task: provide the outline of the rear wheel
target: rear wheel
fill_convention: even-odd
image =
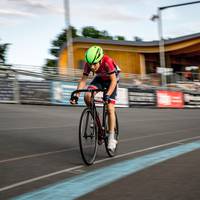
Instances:
[[[107,154],[111,157],[115,156],[117,152],[117,149],[119,137],[119,131],[118,120],[116,112],[115,114],[115,120],[116,118],[115,127],[115,140],[117,140],[117,144],[115,150],[111,151],[113,150],[108,149],[108,139],[109,133],[108,118],[108,114],[106,111],[105,119],[106,123],[105,130],[106,135],[105,138],[105,146]]]
[[[80,120],[79,127],[79,143],[81,155],[85,164],[89,165],[93,164],[94,161],[96,157],[98,142],[97,130],[93,115],[90,109],[88,108],[87,108],[83,110]]]

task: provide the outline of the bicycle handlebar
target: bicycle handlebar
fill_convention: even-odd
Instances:
[[[90,93],[99,92],[106,92],[106,89],[79,89],[81,90],[76,90],[72,92],[71,97],[71,99],[74,95],[74,94],[82,92],[92,92]]]

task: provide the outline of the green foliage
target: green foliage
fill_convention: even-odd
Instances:
[[[85,37],[89,38],[104,39],[113,39],[113,37],[109,35],[107,31],[103,30],[104,31],[100,31],[96,29],[92,26],[86,26],[88,27],[84,27],[82,30],[82,35]]]
[[[57,64],[57,60],[55,59],[47,59],[47,66],[49,66],[52,67],[50,66],[55,67]]]
[[[53,67],[56,68],[57,66],[57,62],[59,54],[59,52],[61,48],[67,41],[67,30],[65,29],[58,35],[57,35],[56,39],[51,42],[52,46],[49,50],[50,54],[53,55],[54,59],[47,59],[46,62],[45,66],[53,68]],[[71,25],[70,29],[71,27],[72,36],[73,38],[78,37],[77,32],[77,30],[73,27]],[[43,71],[45,70],[44,68]]]
[[[108,32],[104,30],[105,31],[101,31],[99,37],[99,39],[107,39],[110,40],[108,39],[113,40],[113,37],[109,35],[109,33]]]
[[[123,36],[115,36],[116,41],[117,40],[124,41],[125,39],[125,37]]]
[[[1,63],[5,64],[6,62],[6,56],[8,48],[9,43],[8,45],[8,43],[4,44],[0,44],[0,63]]]
[[[139,42],[143,41],[142,38],[141,38],[137,36],[135,36],[134,39],[135,41]]]
[[[55,59],[47,59],[46,64],[47,65],[43,67],[43,74],[46,75],[47,79],[49,76],[54,76],[58,74],[57,71],[57,66],[56,68],[57,64],[57,60]]]
[[[90,26],[86,27],[85,26],[82,30],[82,34],[84,37],[91,38],[98,38],[99,36],[100,31],[95,29],[94,27]]]
[[[59,50],[61,49],[57,48],[51,48],[50,51],[51,55],[55,56],[53,57],[58,57],[59,53]]]

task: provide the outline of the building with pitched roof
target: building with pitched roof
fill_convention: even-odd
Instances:
[[[73,68],[78,69],[82,69],[84,65],[84,58],[85,52],[90,46],[95,45],[100,45],[104,49],[104,53],[112,57],[120,67],[123,73],[141,74],[143,75],[146,74],[155,73],[157,68],[160,67],[159,52],[159,41],[152,41],[148,42],[144,41],[129,41],[107,40],[102,39],[82,38],[74,38],[73,41],[73,61],[74,65]],[[189,35],[171,39],[165,40],[165,44],[166,68],[172,68],[174,72],[181,72],[185,71],[185,68],[189,66],[200,66],[200,32],[195,34]],[[59,74],[64,75],[67,73],[67,66],[68,61],[67,54],[67,45],[65,44],[61,49],[59,55],[58,64]]]

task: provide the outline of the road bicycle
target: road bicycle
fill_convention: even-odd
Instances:
[[[111,157],[115,156],[115,155],[117,151],[117,146],[115,150],[112,150],[108,149],[108,114],[107,109],[106,102],[95,99],[95,94],[98,92],[103,92],[103,96],[104,95],[106,94],[106,90],[98,89],[80,89],[82,90],[77,90],[72,93],[71,97],[75,96],[76,93],[86,92],[90,92],[91,94],[91,102],[90,106],[88,106],[83,110],[80,118],[79,127],[79,143],[81,155],[83,160],[85,164],[89,165],[93,164],[96,158],[98,146],[103,144],[104,142],[107,154]],[[119,135],[119,131],[118,120],[116,112],[115,113],[115,120],[116,118],[115,127],[115,139],[117,140],[117,144],[118,144]],[[97,111],[96,103],[103,103],[102,113],[102,117],[101,119],[100,114],[98,110]]]

